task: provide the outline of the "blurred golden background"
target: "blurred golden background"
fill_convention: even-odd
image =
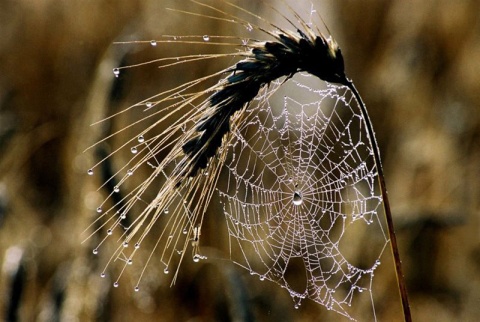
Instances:
[[[94,122],[165,89],[189,76],[217,70],[216,66],[196,65],[182,74],[173,75],[150,66],[130,70],[117,80],[113,77],[112,68],[163,56],[182,55],[193,51],[188,47],[163,46],[155,52],[147,46],[111,45],[114,41],[155,39],[164,34],[233,34],[234,28],[216,21],[184,16],[164,9],[170,7],[200,11],[191,1],[158,0],[102,1],[7,0],[0,2],[0,262],[2,267],[0,283],[0,317],[7,321],[335,321],[339,315],[328,315],[325,308],[308,301],[296,311],[287,292],[270,283],[251,280],[247,271],[225,261],[198,266],[185,265],[176,285],[172,288],[163,277],[152,281],[149,292],[135,295],[131,289],[112,289],[112,281],[100,278],[101,265],[92,252],[95,241],[82,243],[84,231],[95,217],[95,209],[102,200],[101,177],[88,177],[85,171],[99,159],[94,149],[83,151],[107,133],[128,123],[128,117],[117,124],[89,126]],[[312,1],[342,48],[348,77],[352,78],[367,105],[379,143],[415,321],[476,321],[480,315],[480,112],[480,1],[368,1]],[[241,5],[269,19],[273,11],[261,1],[236,1]],[[401,316],[390,314],[385,304],[380,321],[401,321]],[[203,229],[201,235],[214,236],[220,232]],[[226,7],[221,1],[213,1],[218,8]]]

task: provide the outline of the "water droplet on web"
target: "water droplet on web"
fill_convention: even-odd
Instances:
[[[199,262],[200,258],[200,255],[199,254],[195,254],[193,257],[193,261],[195,262]]]
[[[141,143],[145,142],[144,141],[144,136],[142,135],[141,134],[138,138],[138,142]]]
[[[117,186],[114,187],[114,192],[117,193],[120,191],[119,187]]]
[[[151,102],[146,102],[145,104],[147,108],[151,108],[153,105],[153,103]]]
[[[303,202],[303,198],[301,192],[297,191],[294,192],[293,200],[293,204],[297,206],[301,205]]]
[[[132,265],[133,264],[133,260],[132,259],[128,259],[127,263],[128,265]]]
[[[96,248],[94,249],[93,250],[93,254],[97,255],[98,253],[98,249]]]
[[[131,149],[131,153],[134,154],[136,154],[138,151],[136,147],[132,147]]]
[[[97,213],[101,213],[102,211],[102,209],[103,208],[99,207],[96,209]]]
[[[133,174],[133,170],[129,169],[127,172],[127,175],[130,176]]]
[[[211,38],[207,35],[204,35],[203,38],[204,41],[208,42],[210,39]]]
[[[150,42],[151,46],[157,46],[157,42],[155,40],[151,40]]]
[[[261,275],[260,278],[261,281],[264,281],[265,280],[265,276],[263,275]]]
[[[102,272],[101,275],[100,273],[101,278],[105,278],[106,276],[106,274]]]
[[[107,235],[112,235],[113,233],[112,229],[108,229],[107,231]]]
[[[168,267],[165,267],[164,272],[164,274],[168,274],[169,272],[169,271]]]
[[[140,247],[140,245],[141,244],[137,243],[134,245],[135,249],[139,249]]]
[[[183,230],[183,234],[187,235],[185,234],[187,234],[187,230],[185,227]]]
[[[168,214],[169,212],[168,208],[167,207],[164,211],[164,214]]]
[[[134,289],[135,292],[138,292],[139,291],[139,287],[137,285]]]
[[[116,289],[119,285],[119,283],[118,282],[114,282],[113,285]]]
[[[124,248],[128,247],[129,243],[126,241],[123,242],[123,247],[126,247]]]
[[[94,173],[93,169],[89,169],[87,172],[88,175],[93,175]]]
[[[253,26],[249,23],[245,26],[246,28],[250,33],[253,29]]]
[[[114,73],[115,77],[119,77],[120,72],[119,68],[114,68],[113,71],[113,75]]]

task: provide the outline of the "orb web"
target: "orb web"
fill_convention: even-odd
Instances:
[[[373,313],[372,280],[388,241],[382,217],[382,198],[377,185],[377,173],[372,150],[364,127],[363,118],[353,94],[346,87],[329,84],[322,85],[318,81],[313,88],[304,84],[312,81],[308,75],[299,75],[285,84],[280,80],[263,91],[235,122],[227,147],[227,156],[217,189],[228,228],[231,259],[263,280],[269,280],[279,284],[289,292],[297,308],[306,297],[352,319],[349,308],[356,297],[363,296]],[[357,245],[367,233],[375,241],[358,253]]]

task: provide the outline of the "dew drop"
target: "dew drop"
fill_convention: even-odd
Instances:
[[[140,247],[140,245],[141,244],[137,243],[134,245],[135,249],[139,249]]]
[[[168,267],[165,267],[164,272],[164,274],[168,274],[169,272],[169,271]]]
[[[123,247],[125,248],[129,246],[129,243],[126,241],[123,242]]]
[[[112,229],[108,229],[107,231],[107,235],[112,235],[113,233]]]
[[[98,249],[96,248],[94,249],[93,250],[93,254],[97,255],[98,253]]]
[[[265,280],[265,276],[263,275],[260,276],[260,281],[264,281]]]
[[[134,154],[136,154],[138,151],[136,147],[132,147],[131,149],[131,153]]]
[[[157,46],[157,42],[155,40],[151,40],[150,43],[151,46]]]
[[[93,175],[94,173],[93,169],[89,169],[87,172],[88,175]]]
[[[187,228],[184,228],[183,230],[183,234],[186,235],[188,231],[187,232]]]
[[[133,170],[129,169],[127,172],[128,177],[129,176],[133,175]]]
[[[168,208],[167,207],[164,211],[164,214],[168,214],[169,212]]]
[[[301,194],[301,192],[297,191],[294,192],[293,200],[293,204],[297,206],[301,205],[303,202],[303,198]]]
[[[195,262],[199,262],[200,258],[200,255],[199,254],[195,254],[193,257],[193,261]]]
[[[208,42],[210,39],[211,38],[207,35],[204,35],[203,38],[204,41]]]
[[[128,265],[132,265],[133,264],[133,260],[132,259],[128,259],[127,263]]]
[[[138,292],[139,291],[139,287],[137,285],[134,289],[135,292]]]
[[[144,136],[142,135],[141,134],[138,138],[138,142],[141,143],[142,143],[146,140],[144,140]]]
[[[106,276],[107,275],[103,272],[100,274],[101,278],[105,278]]]
[[[118,186],[115,186],[113,190],[114,190],[115,193],[118,193],[120,190]]]
[[[113,71],[113,75],[114,73],[115,77],[119,77],[120,72],[119,68],[114,68]]]
[[[116,289],[119,285],[119,283],[118,282],[114,282],[113,285]]]
[[[102,211],[102,209],[103,208],[99,207],[96,209],[97,213],[101,213]]]
[[[294,307],[295,309],[299,309],[299,305],[297,304],[295,304]]]
[[[146,102],[145,104],[147,108],[151,108],[153,105],[153,103],[151,102]]]

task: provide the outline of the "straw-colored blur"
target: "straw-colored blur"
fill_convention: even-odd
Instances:
[[[103,279],[99,276],[106,262],[91,254],[99,236],[82,243],[87,228],[96,216],[95,210],[104,197],[104,190],[97,190],[104,180],[97,170],[94,177],[87,176],[88,168],[100,160],[96,149],[84,150],[106,135],[139,118],[131,112],[108,124],[89,125],[156,93],[219,69],[215,61],[189,65],[179,74],[149,66],[130,70],[116,81],[111,69],[120,65],[132,64],[156,58],[188,54],[206,49],[193,46],[147,46],[111,45],[115,41],[156,39],[165,34],[189,34],[230,35],[239,30],[233,25],[167,11],[166,6],[206,13],[189,1],[160,0],[106,1],[23,1],[3,1],[0,5],[0,277],[0,320],[13,321],[322,321],[342,319],[309,300],[297,310],[287,292],[272,283],[261,282],[227,260],[184,264],[175,286],[171,287],[161,268],[149,264],[153,272],[142,284],[144,292],[134,292],[127,281],[114,289],[112,277]],[[480,315],[480,164],[480,93],[480,1],[370,1],[318,1],[318,9],[342,49],[348,75],[356,84],[369,110],[379,143],[415,321],[475,321]],[[381,321],[401,321],[396,288],[392,289],[376,307]],[[216,230],[215,220],[223,220],[219,214],[206,214],[210,221],[201,230],[201,240],[226,242],[227,232]],[[274,13],[267,5],[237,2],[269,20]],[[112,163],[114,168],[125,161],[120,154]],[[224,51],[228,49],[211,47],[209,51]],[[311,1],[306,1],[303,10],[309,10]],[[221,1],[213,1],[217,7],[224,7]],[[127,129],[124,138],[129,139],[132,134]],[[226,60],[221,67],[234,62]]]

